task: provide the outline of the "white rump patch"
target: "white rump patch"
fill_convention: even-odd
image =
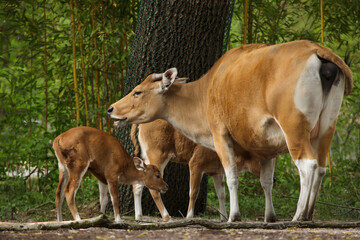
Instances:
[[[306,117],[311,125],[313,129],[319,117],[319,115],[323,106],[323,93],[319,71],[321,66],[321,62],[318,58],[316,54],[312,54],[307,61],[306,65],[301,74],[296,86],[294,97],[294,102],[296,106]]]

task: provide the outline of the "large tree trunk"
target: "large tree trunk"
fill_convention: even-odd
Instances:
[[[124,89],[126,94],[150,74],[154,72],[160,73],[172,67],[177,67],[180,77],[189,77],[192,82],[205,73],[226,50],[228,40],[234,0],[210,0],[206,1],[200,0],[155,0],[149,1],[143,0],[140,7],[135,36]],[[164,179],[170,185],[167,193],[161,196],[170,215],[175,216],[186,215],[189,197],[189,172],[187,166],[170,162],[165,170]],[[122,185],[120,189],[120,214],[130,213],[134,208],[132,190],[132,186]],[[195,213],[204,212],[206,206],[207,184],[207,177],[204,176],[195,209]],[[148,191],[144,189],[142,201],[144,214],[153,214],[158,211]],[[117,136],[128,152],[133,153],[133,146],[130,138],[129,127],[119,129]]]

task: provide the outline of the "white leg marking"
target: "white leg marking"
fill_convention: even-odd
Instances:
[[[135,212],[135,219],[137,220],[141,220],[143,215],[142,210],[142,196],[143,188],[144,186],[137,184],[135,185],[133,185],[134,198]]]
[[[314,178],[313,183],[313,185],[310,194],[309,201],[309,205],[308,210],[306,216],[307,220],[308,220],[312,219],[313,215],[313,211],[314,209],[315,203],[322,181],[323,178],[326,172],[326,168],[322,167],[317,167]]]
[[[317,167],[317,162],[316,160],[304,159],[299,159],[301,160],[296,160],[295,163],[299,171],[300,179],[300,194],[297,206],[297,210],[295,216],[293,217],[293,221],[297,221],[302,220],[306,218],[310,194],[313,182],[315,171]]]
[[[116,215],[118,216],[115,216],[115,222],[119,223],[120,222],[123,220],[120,218],[120,215]]]
[[[81,219],[78,213],[76,215],[76,219],[74,220],[79,221],[81,220]]]
[[[228,187],[230,196],[230,213],[228,222],[231,222],[237,218],[238,218],[240,213],[238,203],[238,179],[237,168],[236,164],[234,164],[225,169],[225,173]]]
[[[214,185],[218,199],[219,203],[219,209],[221,214],[220,217],[222,221],[226,221],[227,217],[228,217],[227,214],[225,206],[225,190],[224,175],[220,174],[216,175],[214,175],[213,178]]]
[[[98,181],[99,188],[100,202],[100,212],[104,214],[105,214],[105,212],[106,206],[109,200],[108,193],[108,186],[100,181]]]
[[[261,165],[260,181],[265,195],[265,216],[264,221],[267,222],[272,222],[276,221],[276,217],[273,205],[272,198],[273,179],[274,169],[274,159],[266,161]]]

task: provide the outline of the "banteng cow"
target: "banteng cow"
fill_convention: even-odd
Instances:
[[[352,87],[352,73],[346,64],[328,48],[306,40],[302,40],[281,44],[268,46],[263,44],[246,45],[229,51],[220,58],[209,71],[198,80],[187,84],[176,84],[177,69],[173,68],[161,74],[152,74],[136,87],[126,96],[108,108],[109,116],[118,120],[120,124],[149,122],[159,118],[167,121],[193,141],[216,151],[224,168],[230,195],[230,211],[229,222],[240,220],[237,191],[238,187],[237,169],[235,157],[240,156],[247,160],[260,159],[265,172],[273,171],[269,160],[283,153],[289,152],[299,171],[300,177],[300,195],[293,221],[308,220],[312,219],[315,201],[326,169],[326,158],[334,133],[338,114],[344,94],[350,94]],[[268,178],[268,185],[272,185],[272,178]]]

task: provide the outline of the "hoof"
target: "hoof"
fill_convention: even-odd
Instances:
[[[276,222],[277,221],[276,216],[277,215],[273,215],[265,217],[264,221],[265,223],[269,223]]]
[[[236,214],[234,215],[229,217],[228,223],[229,222],[237,222],[241,221],[241,217],[240,214]]]
[[[170,216],[165,216],[163,217],[162,218],[163,222],[168,222],[172,219],[171,218]]]
[[[276,222],[276,218],[274,215],[273,217],[265,218],[264,222],[268,223],[272,222]]]

